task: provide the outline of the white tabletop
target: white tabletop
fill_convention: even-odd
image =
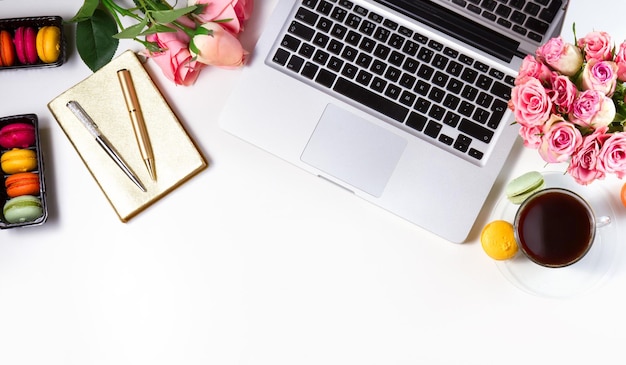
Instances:
[[[602,359],[624,359],[622,329],[626,327],[626,260],[622,249],[616,268],[604,284],[588,294],[566,299],[552,299],[529,294],[512,285],[482,251],[478,237],[501,195],[504,181],[529,170],[549,170],[535,152],[517,146],[466,244],[451,244],[221,131],[217,122],[221,106],[241,71],[205,68],[194,87],[176,87],[149,62],[149,70],[181,120],[209,160],[210,167],[128,223],[121,223],[45,105],[49,101],[90,74],[73,48],[73,31],[69,36],[71,55],[60,68],[0,72],[0,116],[33,113],[38,114],[45,157],[50,218],[43,226],[0,231],[0,364],[94,365],[251,364],[465,364],[596,363]],[[575,22],[580,37],[592,29],[609,31],[619,42],[626,37],[623,19],[626,7],[622,2],[602,1],[572,1],[563,36],[572,40],[571,24]],[[0,18],[57,14],[69,20],[83,1],[0,0]],[[257,0],[255,12],[244,34],[244,43],[251,48],[276,0]],[[622,183],[614,178],[597,183],[618,195]],[[118,50],[141,49],[137,42],[123,42]],[[616,224],[624,224],[626,208],[617,214]]]

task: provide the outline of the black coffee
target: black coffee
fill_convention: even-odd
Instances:
[[[519,213],[517,233],[521,249],[535,262],[548,266],[563,266],[575,262],[586,253],[592,243],[595,227],[593,218],[586,205],[574,196],[560,191],[550,191],[537,196],[526,204],[524,209]]]

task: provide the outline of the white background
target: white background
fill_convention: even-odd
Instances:
[[[526,171],[548,169],[534,151],[517,146],[466,244],[451,244],[283,162],[221,131],[217,122],[221,106],[241,71],[205,69],[194,87],[178,87],[166,80],[150,61],[149,71],[211,164],[208,169],[129,222],[122,225],[46,107],[51,99],[91,74],[74,50],[73,27],[68,26],[70,56],[66,64],[54,69],[0,71],[0,116],[35,112],[39,117],[45,161],[50,218],[44,226],[0,231],[0,365],[164,364],[285,364],[472,364],[623,363],[626,320],[626,260],[619,256],[618,266],[605,284],[588,294],[570,299],[548,299],[527,294],[509,283],[482,250],[478,238],[507,180]],[[592,29],[609,31],[619,43],[626,37],[623,25],[626,4],[616,1],[572,1],[562,36],[572,40],[571,24],[575,22],[580,37]],[[81,6],[81,1],[0,0],[0,18],[55,14],[70,19]],[[259,0],[242,40],[250,50],[276,0]],[[599,181],[619,199],[620,180]],[[137,42],[122,43],[119,50],[142,48]],[[614,219],[624,226],[626,208]]]

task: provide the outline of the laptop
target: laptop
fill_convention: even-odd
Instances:
[[[514,144],[517,134],[512,113],[507,107],[512,85],[524,57],[548,39],[559,34],[567,6],[567,0],[278,0],[237,86],[220,114],[220,126],[228,132],[435,234],[449,241],[460,243],[466,240]]]

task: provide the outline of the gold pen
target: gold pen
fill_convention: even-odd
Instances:
[[[125,69],[117,70],[118,77],[132,124],[141,155],[145,163],[152,180],[156,180],[156,172],[153,151],[137,95],[131,75],[129,70]]]

